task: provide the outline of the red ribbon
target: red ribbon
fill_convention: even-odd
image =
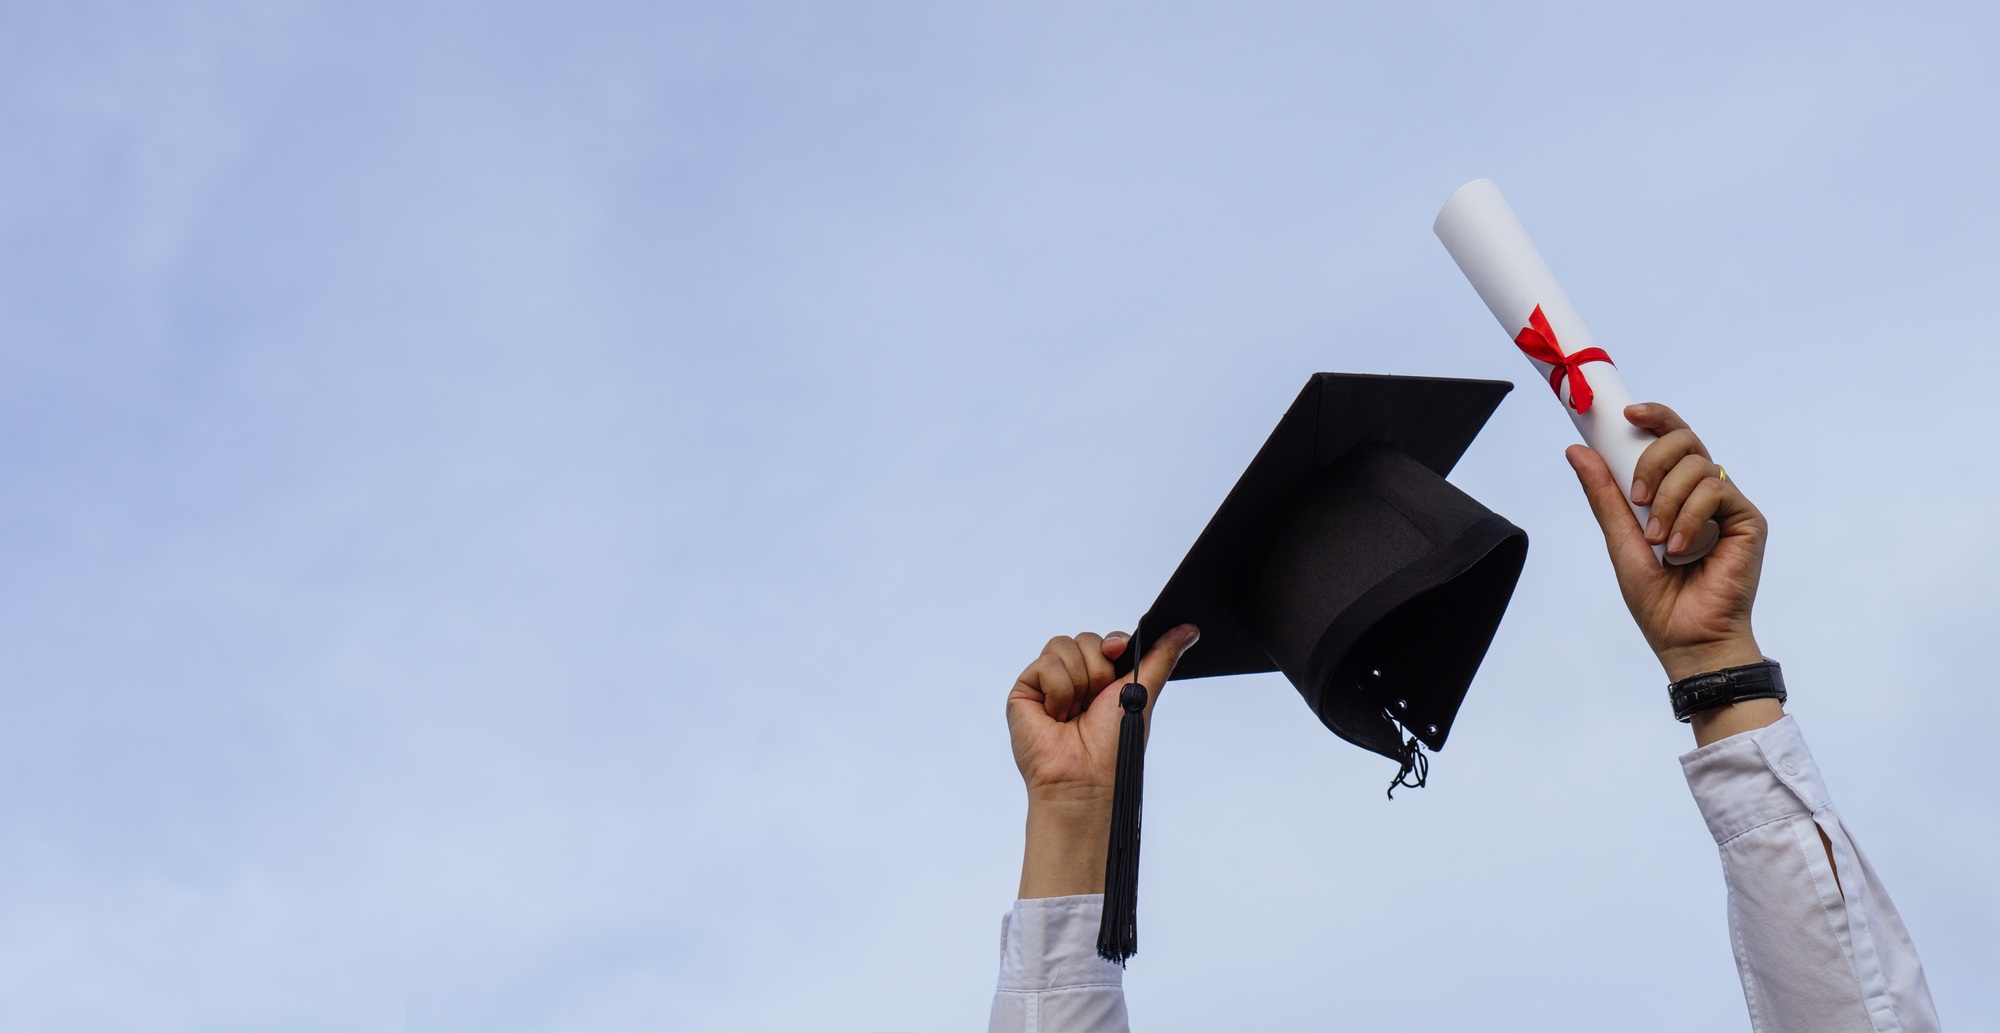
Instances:
[[[1602,362],[1615,365],[1603,349],[1592,347],[1566,356],[1541,308],[1538,304],[1531,314],[1528,327],[1522,329],[1513,341],[1530,358],[1552,365],[1549,380],[1552,389],[1560,397],[1561,384],[1567,378],[1570,384],[1570,406],[1579,414],[1588,412],[1593,403],[1594,394],[1580,368],[1585,362]]]

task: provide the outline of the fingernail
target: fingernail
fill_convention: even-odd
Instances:
[[[1645,530],[1645,537],[1649,540],[1657,539],[1661,533],[1661,521],[1656,517],[1650,518]]]
[[[1185,650],[1193,645],[1199,640],[1200,630],[1192,624],[1182,625],[1178,632],[1181,650]]]
[[[1633,482],[1630,494],[1631,500],[1635,503],[1643,504],[1645,500],[1647,489],[1647,484],[1642,480],[1636,478]]]
[[[1105,636],[1106,642],[1121,641],[1129,640],[1130,634],[1120,631],[1116,631]]]
[[[1668,544],[1667,549],[1668,552],[1678,554],[1683,550],[1685,543],[1685,536],[1677,532],[1672,537]]]

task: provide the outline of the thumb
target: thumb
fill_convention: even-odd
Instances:
[[[1565,454],[1577,476],[1602,533],[1614,567],[1622,575],[1629,571],[1657,570],[1658,564],[1626,499],[1601,456],[1585,445],[1571,445]]]
[[[1181,657],[1199,639],[1200,631],[1194,624],[1182,624],[1169,631],[1150,647],[1137,665],[1137,675],[1148,694],[1147,707],[1149,711]]]

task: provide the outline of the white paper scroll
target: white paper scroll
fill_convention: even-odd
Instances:
[[[1601,347],[1497,186],[1491,180],[1479,179],[1463,185],[1448,198],[1433,226],[1435,232],[1512,341],[1518,340],[1534,321],[1533,314],[1538,307],[1555,341],[1549,342],[1560,355],[1571,358]],[[1555,394],[1586,443],[1603,458],[1628,499],[1638,457],[1656,436],[1629,423],[1622,410],[1636,401],[1612,362],[1586,361],[1563,367]],[[1720,532],[1712,520],[1704,526],[1692,548],[1679,556],[1666,557],[1663,546],[1655,546],[1655,554],[1670,564],[1692,563],[1709,553]],[[1571,377],[1582,376],[1593,396],[1586,412],[1577,411]],[[1530,357],[1541,385],[1549,385],[1558,365]],[[1642,528],[1647,521],[1649,506],[1631,506]]]

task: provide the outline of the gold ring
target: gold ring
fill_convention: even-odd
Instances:
[[[1726,470],[1719,464],[1717,464],[1717,475],[1718,479],[1725,482],[1729,480]]]

